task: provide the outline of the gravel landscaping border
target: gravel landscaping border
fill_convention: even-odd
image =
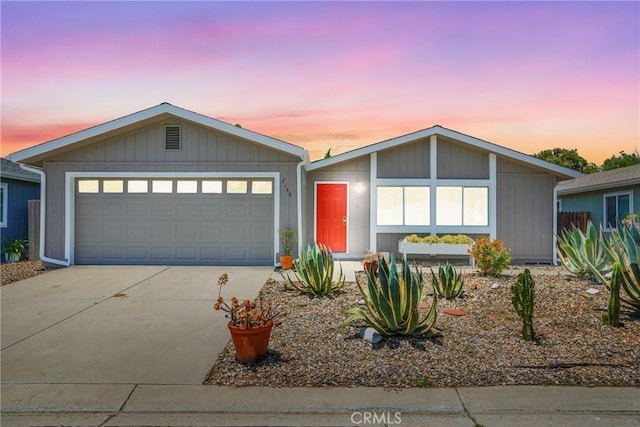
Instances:
[[[292,290],[286,290],[284,283],[270,280],[263,286],[262,296],[285,308],[288,313],[281,325],[273,329],[267,358],[259,363],[243,365],[235,360],[233,345],[230,341],[214,363],[203,384],[239,386],[304,387],[342,386],[413,387],[442,387],[519,385],[640,386],[640,313],[623,304],[621,318],[623,327],[615,328],[604,325],[601,316],[607,309],[608,292],[605,287],[564,273],[562,267],[545,267],[543,276],[531,269],[536,291],[534,318],[535,342],[524,341],[521,335],[522,324],[511,303],[511,286],[516,280],[517,268],[498,278],[484,277],[474,273],[465,275],[464,297],[449,301],[439,298],[435,337],[389,337],[374,345],[358,336],[362,324],[341,327],[347,309],[357,306],[361,297],[355,283],[347,283],[343,291],[331,298],[313,299]],[[457,308],[466,313],[460,317],[442,314],[445,308]],[[367,277],[359,271],[355,278],[363,283]],[[599,289],[594,296],[585,291],[590,288]],[[424,273],[429,287],[432,275]]]

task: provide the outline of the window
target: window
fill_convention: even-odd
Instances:
[[[222,193],[222,181],[217,180],[213,181],[209,180],[205,180],[207,181],[202,181],[202,193],[214,194],[218,194]]]
[[[181,148],[181,126],[177,125],[165,125],[165,150],[175,151],[179,151]]]
[[[397,186],[382,186],[377,188],[377,225],[428,225],[430,221],[429,203],[430,187],[410,186],[403,187]]]
[[[251,190],[252,194],[272,194],[272,181],[252,181],[252,183]]]
[[[7,227],[7,218],[8,196],[8,183],[1,183],[0,186],[0,227]]]
[[[444,226],[484,226],[488,225],[488,187],[437,187],[436,194],[436,224]]]
[[[609,230],[616,227],[617,221],[621,220],[633,210],[631,192],[625,192],[623,193],[612,193],[604,195],[604,219],[605,229]]]
[[[128,193],[147,193],[148,191],[148,181],[144,180],[129,180],[128,183]]]
[[[78,183],[78,192],[81,193],[99,193],[99,181],[97,180],[79,180]]]
[[[197,181],[177,181],[177,193],[197,193]]]
[[[153,180],[152,183],[152,192],[155,193],[172,193],[173,191],[173,181],[165,180]]]
[[[124,188],[124,184],[122,180],[104,180],[103,183],[103,192],[106,193],[122,193]]]
[[[247,192],[247,181],[245,180],[230,180],[228,181],[227,182],[227,194],[246,194]]]

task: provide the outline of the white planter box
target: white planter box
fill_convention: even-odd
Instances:
[[[436,243],[432,244],[407,242],[406,240],[400,240],[398,250],[404,255],[408,254],[423,255],[429,255],[433,256],[442,255],[469,256],[471,266],[474,262],[473,257],[468,254],[469,249],[471,249],[472,244],[454,244]]]

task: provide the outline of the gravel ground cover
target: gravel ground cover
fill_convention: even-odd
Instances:
[[[41,261],[23,261],[15,263],[4,263],[0,265],[0,283],[3,285],[26,279],[45,272]]]
[[[604,326],[601,317],[607,306],[608,293],[605,287],[563,273],[563,268],[546,267],[543,275],[534,274],[536,294],[534,316],[535,342],[525,342],[521,335],[521,322],[511,304],[511,286],[516,280],[517,269],[499,278],[465,275],[464,297],[453,300],[439,299],[435,337],[390,337],[374,345],[358,337],[361,325],[341,326],[347,309],[357,306],[361,297],[355,283],[347,283],[343,292],[331,298],[313,299],[285,288],[283,282],[267,281],[262,290],[264,297],[284,307],[288,313],[281,325],[273,329],[268,357],[259,363],[244,365],[235,361],[233,345],[230,341],[215,361],[204,383],[217,385],[286,387],[303,386],[451,387],[456,386],[527,385],[640,386],[640,313],[623,304],[620,329]],[[466,315],[459,317],[443,314],[445,308],[462,309]],[[358,282],[367,280],[363,273],[356,273]],[[592,295],[585,291],[590,288],[599,289],[599,293]],[[426,279],[430,285],[430,274],[425,274]],[[431,301],[431,293],[425,299]]]

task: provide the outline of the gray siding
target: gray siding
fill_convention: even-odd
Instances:
[[[313,243],[315,226],[314,221],[315,202],[314,197],[315,182],[321,181],[326,182],[336,181],[349,183],[349,218],[348,233],[349,251],[348,256],[358,258],[365,254],[369,246],[370,188],[369,182],[370,164],[369,156],[364,156],[356,159],[311,172],[307,178],[306,192],[305,197],[307,201],[304,205],[304,215],[307,219],[304,233],[305,237],[304,244]],[[363,184],[363,191],[357,193],[356,188],[357,183]]]
[[[47,177],[47,195],[48,199],[46,220],[47,236],[45,252],[48,257],[64,259],[65,189],[65,172],[79,172],[280,172],[281,183],[274,183],[280,186],[280,226],[292,226],[297,228],[296,166],[300,159],[255,143],[231,136],[185,121],[173,119],[147,123],[147,126],[89,143],[81,147],[46,160],[43,164]],[[178,151],[168,151],[164,149],[164,128],[165,124],[178,124],[182,126],[182,149]]]
[[[551,263],[553,240],[553,188],[556,182],[554,177],[546,173],[500,158],[497,163],[497,238],[503,240],[505,245],[509,249],[514,263],[534,262]]]
[[[391,149],[378,152],[377,157],[377,173],[379,178],[429,178],[430,170],[430,145],[429,140],[425,138],[398,148]]]
[[[471,149],[470,147],[454,143],[442,137],[438,137],[437,148],[437,173],[439,179],[489,179],[489,166],[488,153],[478,150]]]

